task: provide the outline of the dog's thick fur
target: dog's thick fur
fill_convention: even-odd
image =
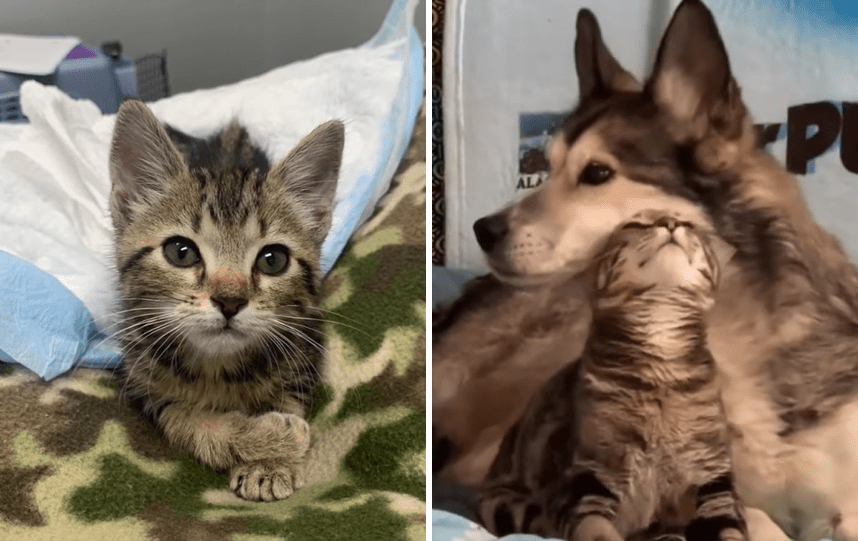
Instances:
[[[612,230],[644,207],[699,213],[737,252],[726,268],[708,326],[709,346],[719,368],[727,417],[735,429],[732,447],[738,493],[748,505],[761,508],[794,538],[858,540],[858,360],[858,277],[837,241],[815,223],[792,176],[759,146],[712,15],[699,0],[685,0],[677,9],[661,43],[652,74],[643,87],[619,65],[603,43],[596,19],[585,9],[579,15],[575,50],[581,100],[549,148],[550,177],[539,189],[521,201],[475,224],[475,231],[497,278],[481,283],[485,300],[474,307],[455,306],[435,338],[433,369],[442,391],[433,388],[435,429],[450,438],[456,452],[441,474],[460,482],[478,484],[493,459],[504,432],[516,420],[529,396],[563,365],[580,355],[590,315],[581,305],[576,275],[599,250]],[[783,535],[768,524],[765,532],[749,517],[751,537],[759,541]],[[443,373],[458,364],[458,375],[445,382]],[[593,175],[593,164],[604,173]]]

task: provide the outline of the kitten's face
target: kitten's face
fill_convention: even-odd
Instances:
[[[121,278],[129,309],[139,309],[140,314],[206,356],[231,355],[253,345],[262,343],[264,338],[284,328],[303,328],[302,309],[315,302],[318,285],[317,273],[319,245],[304,231],[287,201],[280,201],[275,197],[247,201],[248,207],[228,220],[212,208],[211,201],[223,196],[214,189],[207,193],[183,178],[178,178],[168,200],[141,213],[121,241],[121,254],[147,252]],[[210,183],[221,183],[226,179],[212,179]]]
[[[712,246],[712,235],[699,226],[678,216],[659,212],[647,211],[636,216],[613,233],[598,266],[597,287],[605,295],[612,295],[624,291],[652,288],[693,292],[702,299],[709,300],[713,297],[718,282],[719,264]]]
[[[282,356],[294,356],[280,335],[300,336],[319,294],[319,250],[329,226],[333,195],[342,149],[342,123],[327,123],[303,140],[286,159],[269,171],[265,160],[250,163],[241,159],[240,148],[227,142],[246,144],[246,135],[236,137],[238,126],[231,126],[220,135],[222,160],[191,168],[144,105],[128,101],[118,115],[111,159],[111,172],[114,185],[111,209],[116,230],[116,253],[128,325],[149,342],[155,356],[159,347],[176,347],[192,362],[215,362],[255,348],[280,348]]]

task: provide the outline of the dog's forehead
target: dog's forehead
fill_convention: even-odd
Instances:
[[[571,145],[584,133],[595,126],[604,129],[633,128],[651,130],[654,126],[653,122],[658,116],[658,108],[640,92],[623,92],[600,98],[593,98],[582,101],[566,118],[560,128],[563,139],[567,145]]]
[[[620,173],[625,178],[635,182],[656,187],[666,194],[675,195],[687,200],[696,202],[698,197],[693,188],[686,180],[692,172],[686,170],[687,160],[683,159],[683,146],[672,138],[671,132],[667,128],[667,122],[655,106],[641,94],[627,93],[617,97],[585,101],[571,113],[547,149],[547,157],[555,176],[564,177],[566,183],[576,182],[581,171],[591,162],[601,163]]]

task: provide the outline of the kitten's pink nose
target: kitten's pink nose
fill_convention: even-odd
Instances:
[[[662,217],[656,221],[656,226],[664,227],[668,229],[668,231],[672,232],[677,229],[680,224],[675,218],[671,217]]]
[[[248,304],[248,284],[247,280],[243,274],[234,270],[220,269],[213,273],[211,280],[211,300],[214,305],[218,307],[223,314],[228,320],[234,316],[243,308]]]
[[[211,299],[212,303],[218,307],[228,321],[234,316],[243,308],[248,304],[247,299],[242,297],[220,297],[212,296]]]
[[[212,296],[231,297],[243,297],[247,296],[248,281],[242,273],[231,270],[218,270],[213,273],[211,280],[212,292]]]

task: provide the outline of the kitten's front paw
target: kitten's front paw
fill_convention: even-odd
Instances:
[[[309,447],[310,441],[310,427],[306,420],[296,415],[292,414],[276,412],[270,412],[263,415],[259,418],[260,426],[263,430],[272,430],[279,433],[284,429],[287,433],[291,435],[291,440],[295,442],[295,448],[305,450]]]
[[[734,528],[724,528],[719,534],[719,541],[748,541],[747,537],[740,531]]]
[[[287,498],[304,485],[300,467],[289,461],[281,459],[271,459],[242,464],[234,467],[230,473],[230,490],[242,499],[253,501],[264,501],[268,502]]]
[[[244,452],[239,453],[248,464],[257,460],[283,458],[295,461],[304,457],[310,445],[311,439],[311,432],[308,423],[302,418],[296,415],[277,412],[269,412],[255,419],[253,427],[240,444]]]
[[[607,519],[598,515],[588,515],[576,527],[572,537],[572,541],[624,541],[612,523]]]

